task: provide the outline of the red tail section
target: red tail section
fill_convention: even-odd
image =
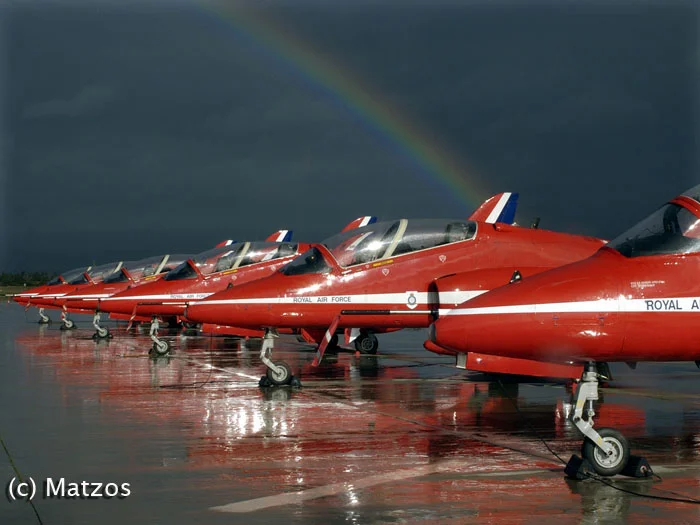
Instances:
[[[373,216],[363,216],[354,220],[344,227],[340,232],[345,232],[351,230],[369,225],[377,221],[377,217]]]
[[[492,223],[501,222],[511,224],[513,222],[517,205],[518,193],[505,192],[493,196],[485,201],[477,210],[473,212],[469,219],[482,222]]]
[[[268,242],[287,242],[291,241],[293,232],[292,230],[278,230],[265,239]]]
[[[216,245],[215,248],[219,248],[233,244],[235,241],[229,239],[221,242]]]

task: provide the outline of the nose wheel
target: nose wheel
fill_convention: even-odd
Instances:
[[[290,384],[293,376],[291,368],[286,362],[279,362],[274,364],[275,368],[268,368],[266,372],[266,377],[272,385],[278,386]]]
[[[60,327],[60,330],[71,330],[75,328],[75,324],[72,320],[68,318],[67,312],[64,309],[61,314],[61,319],[62,323]]]
[[[613,476],[621,472],[625,467],[629,459],[630,453],[630,448],[627,439],[618,431],[611,428],[601,428],[597,432],[605,445],[607,445],[609,452],[605,451],[588,438],[584,440],[581,451],[583,457],[591,463],[598,474],[602,476]]]
[[[170,343],[167,341],[158,339],[158,341],[153,343],[150,353],[157,356],[166,356],[170,352],[171,348]]]
[[[92,338],[95,340],[100,340],[111,339],[113,336],[107,327],[98,327],[96,331],[93,335]]]
[[[575,407],[570,419],[585,437],[581,450],[582,455],[591,465],[597,474],[601,476],[613,476],[623,471],[627,465],[630,457],[630,448],[627,439],[618,431],[611,428],[601,428],[598,432],[593,428],[595,412],[593,408],[593,402],[598,400],[598,382],[599,374],[594,363],[588,363],[575,395]]]

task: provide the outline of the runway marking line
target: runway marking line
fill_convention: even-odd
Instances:
[[[452,460],[444,462],[426,465],[410,469],[404,469],[388,473],[373,475],[353,481],[335,483],[301,491],[284,493],[211,507],[209,510],[232,513],[248,513],[272,507],[299,504],[306,501],[341,494],[351,490],[361,490],[381,484],[405,480],[439,473],[452,471],[464,465],[463,460]],[[458,476],[462,479],[494,478],[541,474],[562,471],[564,469],[552,469],[541,468],[537,469],[528,469],[469,473]],[[679,473],[684,471],[700,469],[700,465],[686,464],[688,465],[654,466],[655,471],[662,473]]]
[[[456,467],[465,465],[461,459],[439,463],[425,465],[410,469],[404,469],[387,473],[373,475],[353,481],[335,483],[301,491],[284,493],[213,507],[209,510],[233,513],[246,513],[272,507],[301,503],[305,501],[336,495],[352,490],[361,490],[381,484],[394,482],[452,470]],[[546,469],[511,471],[501,473],[507,476],[543,472],[547,472]],[[478,477],[483,477],[486,473],[472,475]],[[492,472],[487,474],[492,476],[497,474]]]

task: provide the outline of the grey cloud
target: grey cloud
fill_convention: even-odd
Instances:
[[[25,108],[22,114],[23,118],[32,119],[54,117],[74,117],[91,115],[96,113],[116,97],[116,90],[110,87],[101,85],[89,85],[84,87],[76,94],[72,98],[64,99],[55,99],[37,103]]]
[[[86,259],[135,258],[165,251],[200,251],[224,238],[259,238],[278,228],[293,228],[298,239],[318,241],[358,215],[401,216],[464,216],[476,195],[457,195],[444,181],[444,174],[421,163],[420,155],[373,115],[329,88],[312,64],[294,63],[294,49],[270,48],[263,38],[243,38],[237,26],[195,10],[153,7],[109,10],[38,10],[15,18],[10,43],[11,133],[15,144],[9,159],[7,236],[12,246],[6,258],[14,269],[60,269],[79,265]],[[479,9],[439,2],[439,8],[401,8],[364,5],[313,7],[304,2],[279,10],[273,5],[258,13],[264,22],[268,15],[343,71],[343,88],[365,88],[390,104],[390,111],[457,160],[475,167],[464,176],[489,192],[520,191],[518,221],[524,224],[540,214],[543,227],[610,237],[695,181],[696,71],[696,8],[632,6],[626,9],[553,9],[535,5]],[[84,118],[38,118],[76,113]],[[87,95],[75,86],[88,86]]]

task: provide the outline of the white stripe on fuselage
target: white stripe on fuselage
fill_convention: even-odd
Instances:
[[[221,299],[193,302],[192,305],[202,304],[206,305],[219,304],[317,304],[323,305],[344,303],[356,305],[397,304],[405,305],[411,295],[416,298],[415,305],[429,305],[429,292],[402,292],[397,293],[362,294],[350,295],[308,295],[276,297],[248,298]],[[472,291],[466,290],[458,292],[443,292],[439,294],[441,304],[458,305],[486,291]]]
[[[213,291],[208,293],[170,294],[146,295],[118,297],[107,297],[104,301],[135,300],[141,301],[146,300],[190,300],[203,299],[213,294]]]
[[[85,299],[104,298],[108,297],[112,294],[105,293],[107,294],[94,294],[76,295],[72,295],[65,297],[68,299]]]
[[[516,305],[508,305],[488,307],[462,308],[457,308],[450,310],[444,314],[448,316],[463,315],[526,314],[549,313],[581,313],[636,312],[700,312],[700,297],[657,298],[631,299],[622,297],[618,299],[604,299],[588,301],[579,301],[552,303],[539,303]]]

